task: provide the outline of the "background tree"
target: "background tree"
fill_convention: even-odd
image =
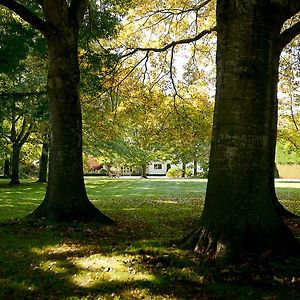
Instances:
[[[117,22],[119,4],[106,1],[100,3],[91,1],[50,1],[46,0],[37,2],[27,1],[23,4],[12,0],[1,0],[0,4],[13,11],[43,34],[47,43],[49,60],[48,79],[47,83],[51,126],[51,137],[49,167],[49,177],[45,199],[42,203],[29,217],[34,218],[43,218],[54,221],[85,220],[97,220],[104,223],[110,223],[111,219],[100,213],[88,199],[84,185],[82,155],[82,125],[81,108],[79,96],[80,72],[78,58],[78,42],[80,38],[80,29],[89,22],[89,17],[97,17],[94,24],[100,25],[98,33],[103,37],[107,37],[110,32],[111,25]],[[88,9],[96,13],[87,13]],[[115,20],[115,22],[108,22],[108,20]],[[101,14],[96,14],[98,9]]]
[[[39,161],[39,173],[37,182],[45,183],[47,182],[48,168],[49,147],[49,137],[48,130],[46,130],[42,135],[42,146],[41,153]]]
[[[28,37],[39,39],[32,30],[27,29],[22,23],[20,26],[8,27],[4,33],[5,39],[3,38],[4,46],[2,50],[2,54],[9,59],[5,64],[10,64],[10,56],[13,50],[11,44],[18,41],[18,31],[22,38],[22,29],[29,32],[24,38],[24,51],[26,51],[24,58],[18,57],[18,64],[12,59],[12,68],[10,69],[4,65],[2,69],[1,86],[2,109],[5,114],[2,133],[1,137],[7,140],[6,148],[7,149],[6,157],[10,151],[11,156],[11,179],[10,184],[20,184],[19,171],[20,153],[23,146],[28,140],[29,137],[32,133],[33,129],[37,130],[38,123],[48,115],[45,94],[45,81],[46,83],[45,61],[42,57],[45,51],[44,44],[34,43],[29,47]],[[13,35],[11,30],[15,30]],[[8,150],[11,146],[11,151]]]

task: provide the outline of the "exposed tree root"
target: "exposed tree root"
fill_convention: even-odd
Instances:
[[[268,233],[262,234],[258,232],[254,234],[249,231],[243,233],[235,234],[229,229],[224,230],[222,234],[215,235],[203,225],[190,236],[181,241],[180,246],[186,249],[194,250],[209,260],[214,260],[223,263],[235,263],[247,257],[259,257],[267,252],[271,256],[284,258],[292,256],[296,257],[300,255],[300,243],[286,226],[282,223],[282,227],[278,228],[277,232],[268,235]]]
[[[61,208],[57,207],[55,208],[47,206],[47,200],[45,199],[41,205],[33,212],[27,216],[28,219],[39,220],[43,220],[53,222],[71,222],[75,221],[84,222],[95,222],[107,225],[114,224],[115,222],[107,216],[102,213],[88,200],[84,201],[81,205],[77,205],[73,207],[67,208]]]
[[[275,204],[275,208],[277,213],[280,217],[289,218],[287,219],[291,218],[295,218],[299,219],[300,217],[300,216],[297,215],[293,213],[288,210],[277,200],[276,200]]]

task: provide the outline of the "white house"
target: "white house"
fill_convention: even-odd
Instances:
[[[163,162],[157,161],[152,161],[147,167],[147,173],[150,177],[151,175],[153,176],[157,175],[158,176],[162,176],[166,175],[166,174],[170,168],[183,168],[183,164],[181,163],[176,164],[172,164],[168,161]],[[188,168],[194,169],[193,168],[193,163],[190,163],[185,166]],[[204,170],[200,167],[202,166],[197,165],[197,171],[200,172]]]

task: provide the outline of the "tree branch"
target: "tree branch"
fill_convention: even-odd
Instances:
[[[280,34],[277,40],[277,45],[279,52],[298,35],[300,34],[300,21],[287,29]]]
[[[0,93],[0,97],[3,98],[21,98],[31,96],[47,95],[47,91],[45,90],[46,91],[42,91],[36,92],[38,91],[21,92],[6,92]]]
[[[73,20],[76,20],[76,25],[79,31],[79,29],[81,24],[84,18],[84,15],[88,7],[88,1],[84,0],[72,0],[69,10],[70,15],[71,15]]]
[[[33,127],[33,123],[31,122],[26,132],[24,132],[22,139],[20,141],[20,145],[23,145],[27,140],[32,131]]]
[[[166,15],[168,16],[164,16],[161,20],[166,19],[172,16],[176,16],[184,14],[187,14],[191,12],[197,12],[202,8],[208,4],[212,0],[206,0],[198,5],[187,9],[175,8],[170,8],[158,9],[150,12],[144,16],[141,17],[133,20],[126,24],[124,25],[126,26],[132,23],[146,19],[145,23],[144,24],[152,17],[158,14]]]
[[[27,119],[24,117],[22,124],[21,130],[20,131],[18,135],[17,133],[16,142],[19,144],[21,144],[21,142],[26,132],[27,123]]]
[[[40,18],[23,5],[14,0],[0,0],[0,5],[4,6],[18,15],[24,20],[30,24],[44,34],[44,35],[50,32],[52,28],[51,28],[49,24]]]
[[[186,44],[191,43],[197,41],[204,36],[213,32],[216,31],[216,27],[212,27],[214,28],[204,30],[200,32],[200,33],[193,37],[179,40],[178,41],[174,41],[160,48],[148,47],[150,48],[145,48],[137,47],[139,48],[129,49],[133,51],[131,51],[121,56],[122,58],[133,55],[134,54],[139,51],[148,52],[152,51],[153,52],[162,52],[166,51],[171,48],[173,48],[177,45]]]

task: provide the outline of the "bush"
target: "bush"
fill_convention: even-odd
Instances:
[[[196,176],[193,177],[196,178],[207,178],[208,176],[208,169],[205,170],[199,171],[198,172]]]
[[[193,173],[193,170],[190,168],[186,168],[185,177],[192,177]]]
[[[99,175],[106,176],[108,173],[109,172],[105,169],[103,168],[98,171]]]
[[[181,168],[170,168],[167,173],[166,176],[169,177],[175,178],[178,177],[182,177],[183,171]]]
[[[20,174],[20,178],[23,179],[31,178],[36,177],[38,176],[39,168],[33,164],[20,162],[19,172]]]

